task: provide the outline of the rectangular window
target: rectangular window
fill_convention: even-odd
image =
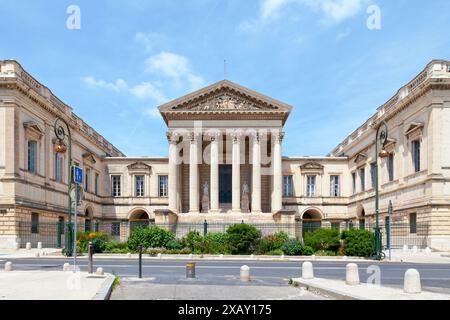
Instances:
[[[142,175],[138,175],[136,176],[135,177],[135,196],[138,197],[143,197],[144,195],[144,178],[146,178]]]
[[[120,222],[115,222],[111,223],[111,235],[114,236],[120,236]]]
[[[90,232],[91,230],[91,220],[87,219],[85,221],[85,232]]]
[[[361,168],[359,171],[360,183],[361,188],[361,192],[364,192],[365,190],[365,168]]]
[[[355,194],[356,192],[356,172],[353,172],[352,175],[352,193]]]
[[[113,175],[112,177],[111,175],[112,185],[112,196],[115,197],[120,197],[121,195],[121,176],[119,175]]]
[[[60,154],[59,153],[55,153],[55,180],[58,182],[62,182],[62,178],[63,160],[63,156]]]
[[[308,176],[307,177],[307,197],[315,197],[316,195],[316,176],[314,175],[310,175]]]
[[[90,169],[87,169],[86,167],[85,172],[85,192],[90,192]]]
[[[290,175],[286,175],[288,176],[283,176],[283,196],[286,197],[292,197],[293,195],[293,177]]]
[[[39,214],[37,213],[32,213],[31,216],[31,233],[34,234],[38,234],[39,232]]]
[[[168,195],[168,176],[166,175],[162,175],[158,177],[159,181],[159,197],[167,197]]]
[[[371,186],[374,190],[376,187],[376,165],[375,163],[371,163],[370,167],[371,181]]]
[[[389,181],[393,181],[394,179],[394,155],[395,154],[391,153],[388,158],[387,160],[387,164],[388,176]]]
[[[416,141],[412,141],[412,154],[413,160],[414,172],[420,172],[421,168],[420,167],[421,163],[420,162],[420,140],[414,140]]]
[[[330,193],[331,197],[340,197],[340,176],[336,175],[332,175],[331,177],[330,175]]]
[[[28,171],[32,173],[36,173],[37,165],[37,142],[35,141],[30,140],[29,142],[28,140]]]
[[[411,234],[416,234],[417,232],[417,214],[415,213],[410,213],[409,217],[410,231]]]
[[[95,194],[98,195],[99,193],[99,174],[96,173],[95,175],[94,186],[95,190]]]

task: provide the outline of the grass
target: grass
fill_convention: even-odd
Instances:
[[[114,291],[120,284],[120,279],[118,275],[113,271],[114,277],[114,279],[112,287],[112,291]]]

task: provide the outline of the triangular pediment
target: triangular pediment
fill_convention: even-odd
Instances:
[[[151,171],[151,166],[148,165],[142,162],[136,162],[127,166],[128,170],[131,171]]]
[[[227,80],[224,80],[167,103],[158,108],[166,122],[172,119],[179,119],[181,115],[183,119],[191,118],[194,119],[204,119],[205,115],[214,115],[214,119],[223,116],[232,118],[238,115],[267,115],[272,114],[274,118],[286,120],[292,108],[291,106],[246,88]]]

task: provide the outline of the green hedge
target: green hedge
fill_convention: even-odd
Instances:
[[[175,239],[175,235],[171,232],[167,230],[160,228],[156,226],[152,226],[148,227],[138,227],[133,230],[129,238],[128,242],[128,248],[132,250],[137,250],[138,246],[141,245],[145,248],[162,248],[167,246],[168,242]]]
[[[348,256],[369,257],[373,254],[374,235],[372,232],[367,230],[353,229],[354,230],[343,231],[342,236],[343,241],[344,239],[344,253]]]
[[[233,254],[249,254],[255,251],[260,241],[261,237],[261,231],[255,228],[254,226],[245,224],[236,224],[229,227],[226,232],[230,251]]]
[[[304,241],[305,245],[312,247],[316,251],[330,251],[337,252],[340,246],[340,234],[338,230],[333,228],[329,229],[324,228],[320,228],[312,232],[308,232],[305,234]]]

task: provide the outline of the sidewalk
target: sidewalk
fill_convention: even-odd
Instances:
[[[37,257],[38,253],[40,257],[55,256],[61,256],[62,249],[49,248],[45,248],[41,249],[34,248],[29,250],[25,249],[14,250],[12,249],[0,249],[0,260],[4,259],[27,258],[32,258]]]
[[[71,271],[13,271],[8,272],[0,271],[0,300],[102,300],[108,299],[111,292],[114,276],[107,274],[101,276],[91,275],[85,272],[74,273]]]
[[[347,285],[344,280],[335,280],[316,278],[309,280],[305,280],[301,278],[296,278],[291,280],[296,284],[302,288],[306,288],[309,292],[341,300],[450,300],[450,295],[446,295],[442,294],[423,291],[418,294],[407,294],[401,289],[363,284],[352,286]]]

